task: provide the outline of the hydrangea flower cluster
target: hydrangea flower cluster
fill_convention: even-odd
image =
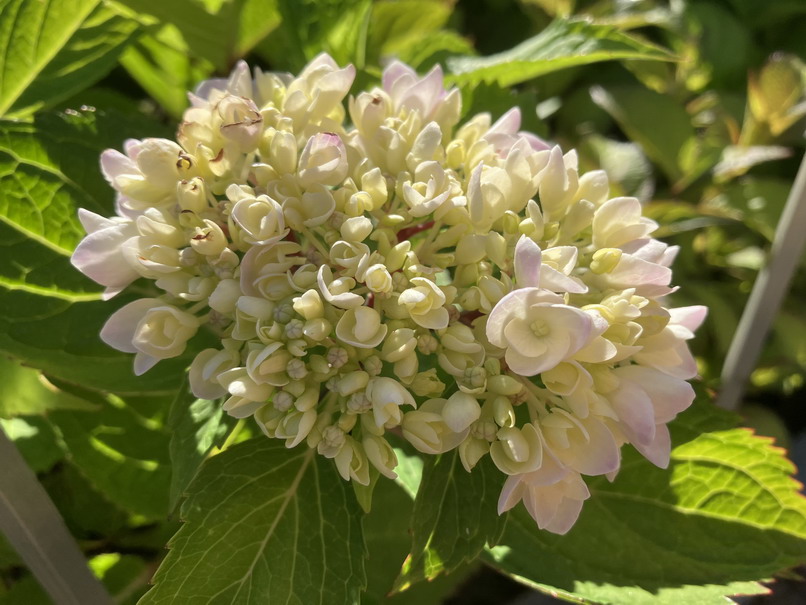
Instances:
[[[128,140],[123,153],[109,149],[100,158],[103,173],[117,193],[117,216],[107,219],[82,209],[79,216],[88,234],[73,253],[73,264],[114,296],[138,277],[153,280],[161,295],[129,303],[110,316],[100,335],[112,347],[133,354],[136,374],[185,351],[187,341],[204,325],[220,337],[220,346],[200,351],[190,367],[190,388],[199,398],[225,398],[224,411],[237,418],[253,417],[266,436],[284,440],[288,448],[303,444],[334,460],[342,478],[368,485],[372,468],[394,479],[397,460],[386,436],[395,432],[424,454],[440,454],[456,448],[468,472],[487,454],[507,478],[499,502],[500,513],[522,501],[540,527],[559,534],[570,530],[589,494],[582,475],[616,475],[622,443],[631,443],[655,465],[667,466],[671,450],[667,423],[692,402],[696,366],[686,343],[706,315],[703,307],[665,309],[661,298],[669,293],[675,249],[650,237],[658,225],[643,216],[638,199],[609,196],[608,178],[601,170],[579,175],[576,156],[519,129],[521,116],[515,108],[493,123],[489,114],[478,114],[459,126],[461,101],[458,89],[445,90],[439,66],[423,77],[397,61],[384,69],[381,87],[348,98],[349,126],[343,104],[356,74],[352,65],[342,69],[327,55],[319,55],[296,77],[250,70],[241,62],[229,78],[204,82],[192,96],[175,141],[160,139]]]

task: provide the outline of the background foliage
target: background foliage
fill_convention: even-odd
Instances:
[[[783,452],[711,407],[706,388],[717,388],[722,361],[755,276],[762,264],[804,147],[806,4],[799,0],[760,3],[753,0],[520,0],[170,0],[0,0],[0,409],[0,422],[55,501],[95,571],[119,603],[134,603],[145,593],[170,541],[171,548],[142,603],[176,602],[177,596],[232,602],[423,603],[501,601],[515,589],[493,581],[480,562],[541,591],[593,602],[723,602],[724,595],[761,593],[765,581],[806,559],[806,506]],[[638,196],[662,226],[665,239],[682,247],[675,268],[678,304],[707,304],[712,312],[694,344],[705,386],[696,405],[673,425],[673,465],[660,471],[628,451],[618,481],[591,480],[593,497],[573,531],[564,538],[540,533],[521,509],[501,519],[493,511],[500,484],[482,466],[468,476],[451,454],[424,462],[402,450],[400,482],[380,481],[372,496],[338,480],[327,462],[251,437],[251,426],[233,427],[215,402],[190,399],[180,377],[194,350],[135,379],[129,356],[105,347],[96,336],[106,316],[144,291],[139,283],[110,303],[100,302],[100,288],[69,267],[69,256],[82,234],[77,207],[110,215],[114,196],[98,171],[98,154],[130,137],[169,136],[186,105],[186,92],[204,78],[225,74],[239,57],[267,69],[295,72],[322,50],[358,67],[357,90],[377,82],[383,60],[394,55],[423,71],[440,62],[462,93],[466,112],[489,111],[494,117],[519,104],[527,129],[580,152],[582,169],[606,168],[616,193]],[[806,272],[800,271],[752,382],[743,420],[787,447],[806,426],[803,404],[806,370]],[[0,604],[48,602],[11,549],[0,550]],[[494,586],[491,596],[472,587]]]

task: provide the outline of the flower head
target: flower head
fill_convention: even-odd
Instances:
[[[84,210],[79,215],[88,234],[75,250],[73,264],[114,296],[139,276],[151,280],[163,294],[131,302],[112,314],[100,335],[110,346],[135,354],[134,369],[140,375],[161,360],[182,355],[200,327],[218,336],[221,345],[196,352],[189,371],[191,391],[198,397],[223,399],[223,410],[237,418],[254,417],[263,433],[292,447],[304,445],[331,459],[344,479],[369,484],[371,467],[392,478],[398,461],[386,435],[397,430],[420,452],[436,455],[457,448],[464,467],[470,471],[487,454],[507,479],[498,504],[501,513],[522,501],[540,528],[563,534],[572,526],[589,494],[582,476],[613,475],[620,465],[620,446],[627,441],[659,467],[668,464],[671,444],[666,424],[692,402],[696,365],[686,344],[706,315],[703,307],[667,309],[662,297],[673,290],[670,265],[677,250],[651,238],[657,223],[644,217],[636,198],[610,198],[607,177],[601,170],[580,175],[576,156],[520,130],[520,111],[514,108],[494,122],[489,114],[475,115],[460,126],[461,94],[445,86],[439,66],[422,76],[398,61],[385,68],[380,86],[349,98],[349,124],[343,104],[356,73],[323,53],[296,76],[253,71],[240,62],[229,78],[203,82],[192,96],[176,140],[136,139],[101,155],[101,170],[118,195],[116,217],[104,218]]]

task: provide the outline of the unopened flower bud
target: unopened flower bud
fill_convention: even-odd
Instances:
[[[515,395],[523,389],[523,385],[516,379],[511,376],[501,374],[503,375],[491,376],[488,380],[488,389],[494,393],[507,396]]]
[[[177,183],[177,198],[180,208],[197,214],[201,213],[209,208],[206,187],[204,180],[199,177],[196,177],[190,180],[182,180]]]
[[[331,133],[318,133],[309,139],[300,156],[298,172],[300,183],[305,187],[315,184],[330,186],[335,186],[341,183],[347,175],[348,166],[345,146],[338,135]]]
[[[279,411],[284,412],[290,409],[294,403],[294,398],[291,394],[284,390],[282,390],[275,393],[272,399],[273,406]]]
[[[619,248],[603,248],[594,252],[590,265],[590,268],[593,273],[600,274],[604,274],[613,271],[620,260],[623,253]]]
[[[514,426],[515,422],[515,413],[511,401],[506,397],[500,395],[492,398],[492,407],[493,417],[496,423],[501,427],[506,428]]]
[[[397,474],[393,471],[399,463],[393,449],[384,438],[370,434],[365,436],[362,441],[367,457],[372,465],[382,474],[391,479],[397,478]]]
[[[365,371],[357,370],[342,377],[337,386],[338,393],[343,396],[347,396],[365,388],[370,380],[369,374]]]

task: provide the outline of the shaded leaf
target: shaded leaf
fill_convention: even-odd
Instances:
[[[169,513],[168,496],[170,483],[169,432],[154,422],[143,419],[121,401],[112,398],[100,412],[51,413],[49,417],[57,429],[71,461],[98,491],[120,508],[148,520],[165,519]]]
[[[47,421],[34,415],[33,417],[4,419],[0,419],[0,426],[12,441],[31,469],[37,473],[47,471],[63,457],[63,453],[56,441],[56,436]]]
[[[475,560],[486,545],[495,545],[504,530],[506,518],[497,514],[497,502],[505,477],[493,464],[489,458],[484,459],[469,473],[463,468],[457,449],[439,456],[426,458],[421,483],[415,499],[411,523],[412,540],[411,555],[406,562],[395,586],[395,590],[404,590],[412,583],[424,579],[431,579],[445,572],[451,572],[462,564]]]
[[[453,81],[462,84],[484,81],[489,83],[496,82],[502,86],[510,86],[559,70],[610,60],[632,59],[673,61],[674,56],[667,50],[619,31],[614,26],[600,25],[582,21],[555,20],[539,34],[504,52],[484,57],[453,57],[446,62]]]
[[[360,591],[365,586],[364,560],[365,550],[361,526],[361,512],[349,485],[340,478],[331,462],[318,456],[308,448],[289,450],[275,440],[258,438],[234,446],[207,461],[188,490],[188,498],[182,506],[182,515],[186,522],[169,544],[171,549],[154,578],[155,585],[140,602],[144,605],[195,601],[253,604],[274,603],[358,603]]]
[[[0,396],[0,417],[7,418],[18,416],[43,414],[48,411],[69,409],[82,410],[92,410],[94,406],[65,392],[58,389],[50,383],[36,370],[21,366],[17,362],[0,357],[0,383],[4,387]]]
[[[172,470],[170,492],[170,507],[174,508],[197,473],[202,463],[215,445],[220,445],[226,435],[234,426],[234,419],[223,412],[220,402],[200,399],[195,399],[187,390],[187,386],[182,387],[172,405],[168,421],[168,428],[170,432],[170,456]]]

